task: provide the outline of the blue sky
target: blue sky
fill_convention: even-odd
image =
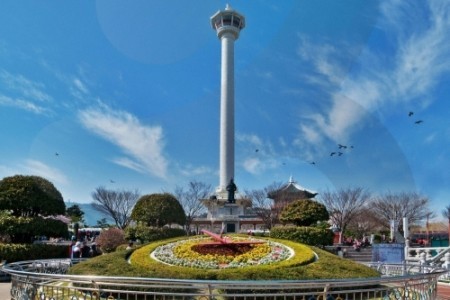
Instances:
[[[226,1],[177,1],[171,0],[149,1],[21,1],[5,0],[0,5],[0,178],[17,174],[40,175],[52,181],[67,201],[87,203],[92,201],[91,194],[99,185],[114,189],[139,189],[142,194],[174,190],[175,186],[186,186],[189,181],[198,180],[218,187],[219,149],[220,44],[208,20],[216,11],[225,7]],[[448,96],[450,92],[450,2],[441,0],[419,1],[347,1],[229,1],[230,5],[246,17],[246,25],[235,45],[235,85],[236,149],[235,180],[240,190],[262,188],[274,182],[287,181],[291,175],[301,186],[318,192],[343,187],[367,187],[373,194],[400,191],[416,191],[428,197],[437,212],[450,203],[450,125]],[[339,150],[338,143],[348,147]],[[344,154],[330,156],[332,151]]]

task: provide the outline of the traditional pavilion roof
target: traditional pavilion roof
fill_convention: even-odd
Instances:
[[[268,198],[275,200],[276,200],[281,196],[282,196],[290,198],[305,199],[310,199],[315,197],[318,193],[307,189],[298,184],[296,181],[295,182],[292,176],[291,176],[288,183],[284,185],[279,189],[275,191],[273,191],[268,194]]]

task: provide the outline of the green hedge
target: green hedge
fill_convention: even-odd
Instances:
[[[0,231],[2,234],[10,237],[13,243],[27,243],[32,241],[32,237],[36,236],[59,237],[67,237],[68,235],[67,225],[61,221],[49,218],[45,219],[41,217],[18,217],[7,215],[0,215]]]
[[[164,227],[160,228],[156,227],[151,227],[140,224],[134,226],[128,226],[125,230],[125,239],[130,240],[139,240],[143,243],[147,243],[155,241],[160,240],[176,237],[186,236],[186,231],[182,229],[176,228],[172,228]]]
[[[318,246],[320,247],[333,244],[333,234],[332,230],[315,227],[305,227],[289,226],[284,227],[276,227],[272,228],[270,233],[270,237],[280,239],[288,240],[312,246]]]
[[[69,258],[69,245],[58,245],[36,244],[0,244],[0,260],[4,260],[8,263],[19,261],[34,260],[42,259],[61,258]]]

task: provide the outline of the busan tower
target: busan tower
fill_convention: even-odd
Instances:
[[[234,180],[234,87],[234,42],[238,39],[240,31],[245,27],[245,17],[233,9],[227,4],[225,10],[218,11],[210,18],[212,26],[221,42],[221,89],[220,112],[220,183],[217,189],[217,196],[221,199],[227,192],[227,186],[230,184],[230,180]]]

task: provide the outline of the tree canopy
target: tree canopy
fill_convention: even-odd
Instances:
[[[319,221],[326,221],[330,218],[327,210],[324,205],[316,201],[309,199],[300,199],[302,200],[297,200],[287,205],[282,211],[280,216],[280,220],[284,223],[292,223],[298,226],[308,226],[315,225]]]
[[[84,213],[79,206],[80,205],[74,204],[66,209],[66,213],[68,217],[69,216],[72,222],[81,222],[83,221]]]
[[[0,216],[0,232],[9,236],[12,243],[31,243],[34,237],[44,235],[50,237],[66,237],[68,233],[66,224],[53,217],[65,214],[65,205],[62,195],[54,186],[51,182],[41,177],[35,176],[16,175],[16,176],[3,178],[0,182],[0,210],[5,211]]]
[[[179,201],[172,195],[168,193],[164,193],[162,194],[150,194],[142,196],[137,202],[132,212],[131,217],[135,221],[144,223],[148,226],[152,226],[161,227],[165,225],[174,223],[184,225],[186,221],[186,215]]]
[[[20,217],[34,217],[40,215],[44,216],[65,214],[65,204],[62,195],[54,186],[51,182],[41,177],[33,176],[15,175],[15,176],[3,178],[0,182],[0,210],[9,210],[13,216]]]

